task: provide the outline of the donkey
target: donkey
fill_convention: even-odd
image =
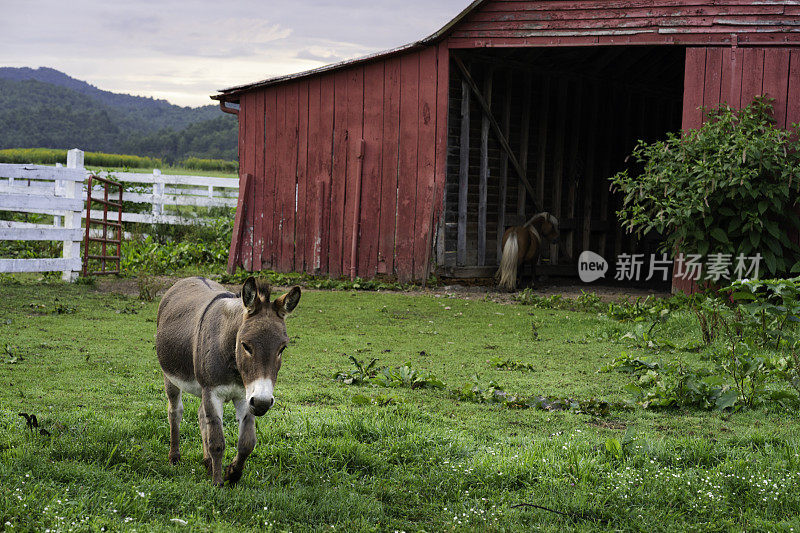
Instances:
[[[558,219],[547,212],[542,212],[535,215],[522,226],[512,226],[504,232],[502,244],[502,255],[499,268],[495,276],[499,281],[499,286],[504,289],[511,290],[516,289],[518,267],[525,262],[531,262],[535,265],[538,260],[541,249],[545,244],[545,238],[554,244],[558,242]]]
[[[274,404],[273,390],[281,364],[281,355],[288,342],[284,318],[298,303],[302,292],[297,286],[270,303],[270,285],[251,276],[244,282],[240,297],[228,291],[221,284],[199,277],[181,279],[165,293],[159,305],[157,316],[156,351],[163,372],[165,389],[168,399],[168,419],[170,427],[169,461],[174,465],[179,459],[179,428],[183,412],[182,391],[201,397],[198,417],[202,438],[204,463],[215,485],[234,484],[240,479],[245,461],[256,445],[255,417],[264,415]],[[225,444],[222,421],[223,403],[233,401],[239,426],[237,453],[232,463],[223,471],[222,466]]]

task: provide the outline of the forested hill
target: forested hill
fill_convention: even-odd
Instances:
[[[0,68],[0,148],[65,148],[78,147],[85,150],[159,157],[170,162],[188,157],[215,158],[237,160],[237,122],[234,116],[223,114],[216,105],[192,108],[173,105],[163,100],[108,92],[49,68],[5,68]]]

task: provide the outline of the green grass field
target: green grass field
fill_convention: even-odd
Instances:
[[[481,382],[492,380],[517,393],[623,400],[630,375],[595,372],[619,354],[650,355],[615,336],[630,326],[599,314],[544,309],[428,294],[333,292],[306,292],[287,324],[291,341],[276,388],[276,407],[257,422],[259,442],[238,486],[216,489],[206,478],[196,415],[198,400],[186,396],[180,464],[169,466],[166,402],[154,348],[156,302],[149,303],[79,285],[5,283],[0,290],[0,531],[196,530],[201,531],[450,531],[604,530],[657,531],[800,531],[800,443],[796,412],[776,407],[729,413],[688,410],[654,411],[614,408],[606,418],[563,411],[519,410],[458,400],[448,391],[345,385],[332,379],[336,372],[352,368],[347,355],[392,366],[405,364],[443,380],[449,390],[460,388],[477,374]],[[662,335],[679,341],[699,338],[691,315],[679,313],[659,329]],[[532,372],[503,371],[487,362],[497,356],[533,365]],[[233,455],[237,436],[231,404],[225,414],[228,461]],[[657,356],[702,367],[701,354],[671,350]],[[36,414],[47,435],[27,428],[20,412]],[[608,438],[625,443],[621,455],[606,452]]]

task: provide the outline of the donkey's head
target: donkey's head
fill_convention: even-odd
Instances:
[[[532,220],[532,225],[536,226],[541,236],[544,240],[548,240],[553,244],[557,244],[559,240],[559,231],[558,227],[559,223],[557,218],[548,212],[537,213]]]
[[[295,308],[300,299],[301,293],[300,288],[295,286],[287,293],[270,302],[270,285],[250,276],[244,283],[241,296],[245,308],[243,321],[237,333],[236,346],[236,364],[244,384],[247,403],[251,412],[257,416],[262,416],[270,409],[274,402],[273,391],[281,365],[281,355],[289,340],[284,321],[285,316]]]

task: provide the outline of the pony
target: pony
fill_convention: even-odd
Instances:
[[[165,390],[168,400],[168,418],[170,429],[169,462],[175,465],[179,460],[179,428],[183,412],[182,391],[201,398],[198,416],[202,439],[204,464],[215,485],[234,484],[240,479],[245,462],[256,445],[255,417],[263,416],[274,404],[273,391],[281,364],[282,354],[289,341],[284,320],[299,302],[301,291],[296,286],[270,303],[270,285],[251,276],[243,284],[240,296],[233,294],[218,283],[199,277],[180,279],[164,295],[159,305],[157,316],[156,353],[163,372]],[[223,404],[228,401],[234,402],[239,428],[236,457],[223,473],[222,467],[225,445],[222,421]]]
[[[558,228],[559,223],[556,217],[547,212],[542,212],[535,215],[522,226],[512,226],[505,231],[502,241],[502,255],[499,267],[494,277],[499,280],[499,287],[508,290],[515,290],[517,282],[518,267],[525,262],[531,262],[535,265],[538,260],[541,248],[546,244],[546,240],[554,244],[558,242],[559,233]]]

